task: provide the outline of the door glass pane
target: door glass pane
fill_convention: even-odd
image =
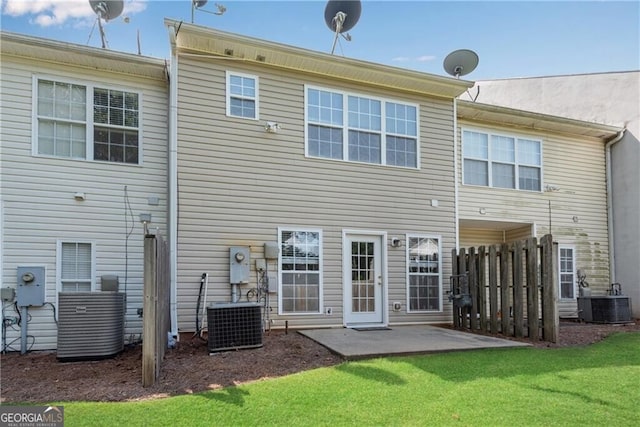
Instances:
[[[370,313],[375,312],[375,273],[374,242],[352,242],[352,309],[354,313]]]

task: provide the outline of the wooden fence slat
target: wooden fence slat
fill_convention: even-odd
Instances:
[[[157,336],[155,328],[156,322],[155,298],[156,278],[157,273],[155,260],[156,254],[156,242],[155,238],[144,237],[144,290],[143,313],[144,318],[143,325],[142,364],[142,383],[144,388],[153,385],[156,379],[156,359],[155,355],[156,341]]]
[[[478,301],[478,305],[480,328],[481,330],[486,332],[488,328],[487,321],[487,304],[486,281],[486,254],[484,245],[478,248],[478,288],[479,294]]]
[[[556,268],[556,253],[551,235],[546,235],[541,239],[542,253],[542,295],[543,301],[542,310],[543,332],[543,340],[551,342],[557,342],[559,329],[559,318],[557,306],[557,290],[555,276]]]
[[[526,265],[527,285],[527,304],[528,334],[530,340],[539,340],[539,300],[538,296],[539,292],[538,283],[538,256],[537,239],[534,237],[527,239],[526,243],[527,261]]]
[[[478,287],[477,264],[477,256],[474,247],[469,248],[468,266],[469,276],[468,281],[472,304],[469,310],[469,323],[472,330],[478,330]]]
[[[525,329],[530,340],[540,340],[540,318],[542,318],[542,340],[557,342],[559,323],[557,300],[557,246],[549,234],[540,239],[540,245],[535,237],[498,245],[480,246],[452,252],[452,282],[455,297],[453,306],[454,326],[465,329],[489,331],[493,334],[501,333],[508,336],[525,337]],[[461,307],[464,293],[471,297],[471,307]]]
[[[505,243],[501,244],[500,257],[500,290],[501,324],[501,332],[505,335],[511,335],[510,318],[510,308],[509,287],[510,283],[509,276],[509,268],[510,254],[509,245]]]
[[[523,294],[523,271],[522,267],[523,263],[522,259],[523,251],[523,241],[516,241],[514,245],[513,268],[513,311],[514,333],[516,337],[520,338],[524,336],[524,318],[523,307],[524,303]]]
[[[460,274],[458,269],[459,265],[459,258],[458,251],[454,248],[452,251],[452,259],[451,263],[452,267],[452,277],[450,280],[450,295],[453,299],[453,293],[458,281],[458,275]],[[455,300],[453,300],[452,303],[453,325],[455,329],[461,327],[460,322],[459,314],[455,304]]]
[[[467,265],[467,261],[466,252],[465,248],[461,248],[459,252],[458,263],[458,274],[462,275],[466,274],[468,270]],[[470,310],[466,307],[462,307],[458,310],[460,319],[459,326],[462,327],[468,327],[466,317]],[[465,285],[462,280],[460,283],[460,288],[462,293],[468,292],[468,277]]]
[[[490,317],[490,328],[492,334],[496,334],[499,332],[498,325],[498,313],[499,309],[498,302],[498,273],[497,250],[495,245],[491,245],[489,248],[489,295]]]
[[[142,357],[142,383],[144,387],[152,386],[159,377],[161,362],[164,357],[168,339],[167,335],[170,330],[170,292],[169,269],[169,255],[167,242],[159,235],[146,234],[144,241],[144,280],[143,291],[144,295],[143,306],[143,334]]]

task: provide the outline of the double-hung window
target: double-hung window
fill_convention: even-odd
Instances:
[[[317,157],[366,163],[414,168],[418,167],[419,150],[418,141],[418,109],[416,105],[385,100],[354,94],[349,94],[318,88],[306,87],[306,156]]]
[[[570,300],[575,299],[576,276],[574,252],[574,248],[570,246],[559,246],[559,287],[560,285],[559,295],[561,300]]]
[[[133,164],[138,164],[140,160],[140,95],[135,92],[90,85],[80,84],[36,78],[35,83],[36,98],[35,107],[36,123],[34,127],[34,154],[55,157]]]
[[[279,229],[280,262],[280,280],[279,305],[281,314],[293,314],[316,313],[320,312],[322,290],[322,230],[298,229]]]
[[[409,235],[407,238],[406,266],[407,264],[408,303],[409,311],[419,312],[420,311],[441,311],[441,296],[442,292],[441,277],[441,251],[440,238],[427,236],[415,235]]]
[[[227,116],[252,119],[258,119],[258,78],[255,76],[237,73],[228,71],[226,74],[226,84]]]
[[[92,243],[88,242],[58,241],[57,254],[58,289],[62,292],[89,292],[94,290],[94,281],[93,279],[95,275],[94,248]]]
[[[542,158],[541,141],[506,135],[500,135],[483,132],[464,130],[462,134],[463,146],[463,152],[464,184],[534,191],[541,191],[542,169]]]

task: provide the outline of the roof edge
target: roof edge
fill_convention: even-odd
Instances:
[[[168,18],[165,18],[165,25],[175,27],[178,31],[178,50],[216,55],[221,55],[220,48],[217,52],[212,49],[213,42],[241,45],[251,52],[274,52],[279,59],[273,59],[264,54],[260,61],[255,56],[242,58],[246,61],[294,71],[322,75],[369,84],[395,88],[396,89],[444,97],[457,97],[473,86],[474,82],[396,67],[325,53],[209,28]],[[183,38],[181,46],[180,41],[180,34],[188,34],[193,37],[211,41],[208,45],[204,43],[198,45]],[[301,61],[295,63],[280,58],[285,57],[291,58],[305,59],[304,65],[300,65]],[[363,79],[364,72],[369,79]]]
[[[5,31],[0,31],[0,50],[2,54],[68,64],[73,65],[95,68],[95,61],[101,61],[101,65],[110,62],[119,65],[118,69],[105,67],[106,70],[160,79],[166,79],[165,67],[166,63],[164,59],[116,51],[54,40]],[[59,54],[64,51],[64,55]]]
[[[615,126],[540,113],[494,105],[457,99],[457,106],[458,116],[463,119],[482,121],[502,125],[524,127],[529,129],[596,138],[605,141],[618,134],[623,128]]]

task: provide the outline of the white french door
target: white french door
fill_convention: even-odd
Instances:
[[[344,302],[345,306],[344,313],[346,326],[357,326],[382,325],[384,320],[383,305],[384,294],[383,247],[384,236],[379,234],[363,234],[345,233],[343,241],[343,270]]]

